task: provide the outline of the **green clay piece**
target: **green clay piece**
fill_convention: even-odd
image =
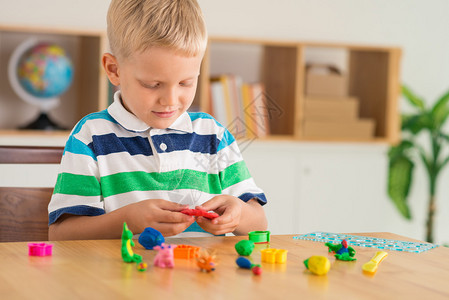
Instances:
[[[248,240],[242,240],[235,244],[235,249],[239,255],[244,256],[248,256],[252,253],[255,246],[253,242]]]
[[[346,253],[345,253],[341,254],[335,254],[336,259],[344,261],[354,261],[357,259],[350,256],[350,254]]]
[[[126,222],[124,222],[122,235],[121,240],[121,254],[124,261],[129,263],[133,262],[140,263],[142,260],[142,256],[138,255],[133,252],[132,247],[135,245],[132,239],[133,235],[133,233],[129,230],[127,225]]]

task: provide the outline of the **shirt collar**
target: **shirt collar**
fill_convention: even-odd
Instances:
[[[117,91],[114,95],[114,101],[108,108],[108,113],[122,126],[126,129],[132,131],[138,132],[142,132],[147,130],[151,128],[151,127],[124,108],[121,99],[121,92]],[[173,124],[165,130],[174,130],[192,133],[193,129],[191,120],[187,112],[185,112],[177,118]]]

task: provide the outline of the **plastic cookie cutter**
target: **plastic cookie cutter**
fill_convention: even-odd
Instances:
[[[53,245],[52,244],[42,243],[28,243],[28,248],[29,250],[28,255],[31,256],[51,256],[52,254],[52,249]]]
[[[200,249],[200,247],[193,246],[180,244],[173,250],[174,254],[174,258],[179,259],[192,259],[198,257],[198,252]]]
[[[251,241],[257,244],[258,243],[266,243],[270,242],[270,231],[252,231],[248,233],[249,239]]]
[[[270,248],[266,249],[262,249],[261,252],[261,258],[262,262],[272,263],[276,263],[281,264],[286,263],[288,250],[282,249],[277,249]]]
[[[377,271],[378,266],[383,259],[388,255],[388,253],[384,251],[378,251],[372,258],[369,262],[365,263],[362,267],[363,271],[368,273],[373,274]]]

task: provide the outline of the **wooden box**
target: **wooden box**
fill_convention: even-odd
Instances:
[[[311,121],[305,120],[303,126],[304,124],[304,136],[308,138],[325,139],[341,139],[368,140],[374,137],[375,124],[374,120],[370,119],[358,119],[360,120],[340,121]]]

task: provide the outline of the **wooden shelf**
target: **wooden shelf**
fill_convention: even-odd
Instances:
[[[274,139],[278,136],[299,141],[317,141],[380,142],[395,143],[399,138],[400,127],[398,109],[398,102],[400,90],[399,67],[401,50],[396,47],[320,43],[312,42],[278,41],[220,37],[211,37],[206,55],[203,63],[200,81],[201,85],[199,99],[201,110],[210,113],[212,112],[209,88],[209,76],[220,74],[235,74],[241,76],[246,81],[259,81],[265,86],[266,94],[270,101],[274,101],[280,110],[278,116],[271,116],[270,123],[271,134],[263,140]],[[306,66],[308,62],[307,53],[315,49],[324,50],[336,50],[342,52],[345,57],[345,65],[348,81],[348,96],[356,97],[360,103],[359,118],[374,120],[375,125],[375,132],[371,138],[355,138],[333,137],[325,138],[304,136],[304,120],[305,86]],[[259,60],[259,66],[254,65],[255,60]],[[248,75],[252,69],[255,74]]]
[[[395,47],[289,41],[219,37],[211,37],[202,65],[196,97],[192,106],[207,113],[212,113],[210,94],[210,77],[222,73],[230,73],[242,76],[245,81],[250,82],[259,81],[265,86],[265,97],[276,106],[270,118],[270,135],[259,139],[263,141],[277,140],[312,141],[394,143],[399,139],[400,129],[398,107],[400,88],[399,69],[401,50]],[[61,44],[68,52],[74,62],[75,76],[72,86],[61,98],[61,106],[50,112],[69,129],[86,114],[107,108],[111,95],[108,95],[108,80],[101,67],[101,56],[107,49],[107,40],[105,32],[70,29],[7,26],[0,24],[0,65],[6,66],[12,51],[24,40],[31,36]],[[304,135],[304,114],[306,67],[308,60],[308,53],[315,49],[336,50],[345,53],[345,65],[348,76],[348,94],[359,99],[360,117],[375,120],[375,132],[373,138],[365,139],[308,137]],[[34,112],[14,94],[7,79],[0,82],[0,103],[3,113],[0,117],[0,135],[31,135],[54,136],[67,135],[67,131],[54,132],[13,130],[25,122]],[[6,68],[1,68],[0,73],[1,77],[6,79]]]

